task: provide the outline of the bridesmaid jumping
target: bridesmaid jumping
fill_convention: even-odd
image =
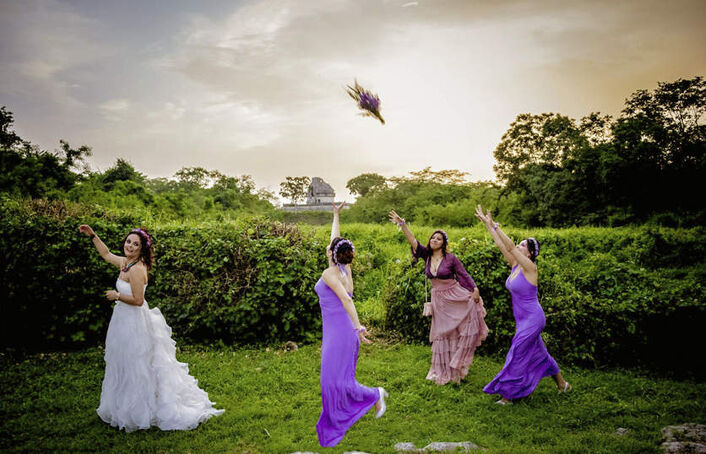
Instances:
[[[322,447],[334,447],[340,442],[349,428],[374,406],[376,411],[375,417],[380,418],[386,411],[385,398],[389,396],[383,387],[372,388],[361,385],[355,379],[356,365],[361,342],[370,343],[366,336],[366,329],[361,325],[352,299],[353,289],[351,266],[355,253],[354,245],[348,240],[340,237],[339,214],[345,204],[333,205],[333,219],[330,245],[327,248],[328,266],[315,286],[321,308],[323,334],[322,338],[320,379],[322,402],[322,411],[316,426],[319,442]]]
[[[535,238],[528,238],[522,241],[515,247],[514,243],[500,228],[499,224],[493,221],[490,211],[483,213],[482,207],[478,204],[475,215],[485,224],[493,239],[512,269],[505,286],[511,292],[513,313],[516,323],[516,333],[513,339],[503,368],[493,380],[483,388],[485,393],[498,394],[502,398],[495,403],[503,405],[520,398],[530,395],[543,377],[552,376],[557,385],[559,392],[568,392],[571,388],[570,384],[564,379],[556,362],[549,354],[542,339],[541,334],[546,322],[545,316],[537,296],[538,271],[535,260],[539,254],[539,244]]]
[[[420,244],[401,217],[394,210],[389,213],[390,221],[398,225],[402,230],[411,246],[413,257],[425,259],[425,273],[432,285],[431,302],[431,316],[430,342],[432,342],[432,360],[430,369],[426,378],[440,385],[446,384],[450,381],[458,382],[466,376],[473,359],[475,350],[488,335],[488,328],[484,320],[486,313],[477,286],[460,261],[454,254],[447,252],[448,238],[444,230],[437,230],[432,234],[426,247]]]

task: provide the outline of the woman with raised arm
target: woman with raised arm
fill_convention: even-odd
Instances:
[[[517,245],[503,232],[498,223],[493,221],[490,211],[483,213],[482,207],[478,204],[475,215],[484,223],[494,241],[511,267],[511,272],[504,285],[511,292],[513,313],[516,323],[516,333],[513,339],[503,368],[491,382],[483,388],[485,393],[498,394],[502,398],[496,403],[506,404],[512,401],[530,395],[543,377],[552,376],[560,392],[568,392],[571,388],[570,384],[564,379],[556,362],[549,354],[542,339],[541,334],[546,322],[544,313],[537,296],[538,272],[536,261],[540,250],[538,241],[533,238],[526,238]]]
[[[103,259],[120,269],[115,290],[106,291],[106,299],[116,302],[106,336],[104,360],[106,365],[99,406],[97,413],[103,421],[128,432],[156,426],[163,430],[190,430],[212,416],[221,414],[225,410],[216,410],[205,392],[198,387],[197,382],[188,372],[188,365],[177,361],[175,343],[171,338],[171,331],[159,309],[150,309],[144,298],[148,280],[148,271],[153,265],[152,242],[150,234],[143,229],[134,229],[123,240],[124,257],[113,255],[89,225],[80,225],[79,232],[89,237]]]
[[[339,214],[345,203],[333,206],[333,220],[330,245],[325,249],[329,264],[314,288],[318,296],[322,314],[322,335],[320,380],[322,401],[322,411],[316,427],[321,447],[335,447],[342,439],[349,428],[374,406],[376,411],[375,417],[380,418],[386,411],[385,398],[389,396],[383,387],[372,388],[361,385],[355,379],[356,365],[361,342],[370,343],[366,336],[366,329],[360,324],[353,300],[353,283],[350,265],[354,259],[355,251],[352,242],[340,236]]]
[[[398,225],[402,230],[411,247],[411,251],[415,260],[421,258],[425,260],[425,274],[432,284],[431,297],[431,315],[432,319],[429,339],[432,344],[432,355],[431,366],[426,378],[440,385],[446,384],[450,381],[458,382],[466,376],[474,355],[475,350],[488,335],[488,328],[484,320],[486,314],[478,288],[460,260],[454,254],[447,252],[448,236],[442,229],[434,231],[425,248],[414,236],[403,219],[393,209],[389,214],[390,221]]]

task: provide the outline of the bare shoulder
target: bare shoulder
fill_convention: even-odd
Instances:
[[[142,262],[138,262],[128,270],[128,275],[131,281],[135,280],[137,282],[147,283],[148,278],[148,274],[146,266]]]

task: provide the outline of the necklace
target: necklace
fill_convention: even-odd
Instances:
[[[438,274],[438,270],[442,261],[443,261],[443,255],[439,258],[437,262],[436,257],[432,256],[429,261],[430,263],[430,270],[431,274],[435,276]]]
[[[127,265],[121,269],[123,273],[129,272],[127,271],[139,261],[135,261]]]

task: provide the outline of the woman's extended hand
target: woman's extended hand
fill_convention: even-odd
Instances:
[[[94,231],[93,230],[90,226],[86,225],[80,225],[79,228],[79,233],[83,234],[90,237],[90,236],[95,235]]]
[[[488,225],[488,222],[486,217],[480,204],[478,204],[475,211],[475,216],[482,222],[486,225]]]
[[[395,223],[393,224],[399,225],[402,223],[404,223],[404,219],[403,219],[393,210],[392,209],[389,213],[389,218],[390,222]]]
[[[334,202],[332,205],[334,214],[339,214],[345,205],[347,203],[345,202],[346,201],[342,202],[338,205],[337,206]]]

